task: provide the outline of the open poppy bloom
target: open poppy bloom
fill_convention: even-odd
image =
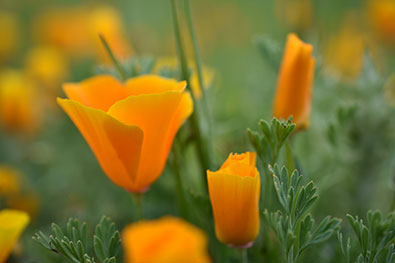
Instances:
[[[122,238],[124,247],[126,263],[137,263],[141,262],[158,263],[173,262],[204,263],[211,262],[207,252],[207,238],[203,231],[183,220],[173,217],[165,217],[157,220],[147,221],[140,221],[125,228],[122,233]]]
[[[86,80],[80,83],[72,83],[64,84],[63,88],[69,99],[58,99],[59,104],[69,116],[85,138],[94,153],[106,175],[116,184],[132,192],[143,192],[159,177],[163,170],[174,138],[178,130],[183,123],[193,112],[193,104],[189,93],[185,91],[186,83],[153,75],[147,75],[129,79],[124,85],[112,76],[101,75]]]
[[[21,211],[13,210],[6,210],[0,210],[0,262],[5,262],[18,239],[26,226],[29,222],[29,217],[27,213]]]
[[[289,34],[287,40],[277,84],[277,88],[275,98],[273,112],[274,112],[274,116],[280,119],[288,119],[292,114],[293,118],[293,121],[296,125],[296,130],[300,130],[308,127],[311,109],[312,87],[314,72],[314,67],[315,61],[312,55],[313,48],[312,45],[304,43],[294,34]]]
[[[259,210],[260,180],[259,173],[256,167],[256,153],[251,152],[240,154],[235,154],[231,153],[228,158],[219,170],[214,172],[208,170],[207,174],[209,193],[213,211],[217,238],[223,243],[237,247],[249,247],[256,238],[259,232],[260,223],[259,220]]]

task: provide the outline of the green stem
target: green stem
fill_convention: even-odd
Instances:
[[[207,147],[206,142],[203,137],[201,128],[199,120],[199,111],[196,107],[197,105],[196,100],[193,94],[189,80],[189,74],[187,62],[185,54],[183,42],[181,37],[179,21],[177,11],[176,0],[171,0],[175,35],[176,41],[177,51],[180,62],[182,74],[182,79],[188,81],[187,89],[188,87],[193,101],[195,106],[195,109],[190,119],[192,128],[196,139],[196,143],[198,154],[200,160],[201,166],[201,172],[203,179],[204,189],[207,190],[207,186],[206,169],[210,168],[210,155]]]
[[[294,158],[291,147],[290,141],[289,138],[286,142],[285,148],[286,152],[286,157],[287,165],[289,173],[289,175],[291,175],[295,168],[296,168]]]
[[[173,173],[176,186],[177,195],[180,215],[185,219],[188,219],[189,215],[188,208],[185,197],[181,174],[180,171],[180,157],[179,142],[177,137],[173,146],[173,165],[174,171]]]
[[[144,218],[143,217],[142,200],[143,194],[139,193],[134,193],[132,194],[135,205],[136,215],[136,222],[139,221],[140,221]]]
[[[240,257],[240,262],[243,263],[248,263],[248,259],[247,248],[243,248],[245,249],[239,249]]]
[[[101,34],[99,34],[99,37],[102,43],[105,48],[107,53],[115,66],[117,69],[123,81],[125,81],[127,78],[126,72],[125,71],[115,56],[110,47],[104,36]]]
[[[201,89],[202,95],[202,99],[206,110],[207,118],[209,114],[208,109],[206,90],[205,84],[203,79],[203,75],[201,58],[198,46],[196,35],[194,29],[189,0],[184,0],[184,4],[186,16],[187,17],[188,27],[194,50],[195,66],[197,72],[198,80]]]

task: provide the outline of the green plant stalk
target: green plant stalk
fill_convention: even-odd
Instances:
[[[188,27],[193,46],[195,62],[195,67],[197,72],[198,80],[201,89],[202,95],[202,100],[204,104],[206,112],[205,111],[206,115],[209,121],[209,115],[207,99],[206,89],[203,77],[202,66],[201,58],[196,36],[194,29],[192,17],[191,13],[190,2],[189,0],[184,0],[184,6],[188,24]]]
[[[99,37],[105,49],[111,60],[117,69],[123,81],[125,81],[127,78],[126,72],[117,59],[112,51],[112,50],[109,45],[105,38],[102,34],[99,34]]]
[[[285,146],[286,154],[286,159],[288,170],[290,171],[289,175],[291,175],[295,168],[296,168],[295,163],[294,157],[292,152],[291,143],[290,145],[290,140],[289,138],[286,142]]]
[[[143,194],[139,193],[132,193],[133,201],[134,199],[135,209],[136,213],[135,214],[136,220],[134,221],[141,221],[143,219],[143,215],[142,200]]]
[[[248,259],[247,248],[242,248],[244,249],[239,249],[240,257],[240,262],[243,263],[248,263]]]
[[[188,219],[189,218],[189,214],[188,207],[186,201],[184,189],[183,187],[181,174],[180,167],[180,151],[179,147],[180,145],[177,136],[174,144],[173,147],[173,167],[174,171],[173,173],[176,186],[176,187],[179,209],[180,216],[184,218],[184,219]]]
[[[207,192],[207,186],[206,169],[210,168],[210,154],[206,145],[206,141],[203,136],[199,120],[199,112],[196,108],[197,104],[191,88],[190,83],[189,82],[187,86],[191,94],[195,109],[190,119],[193,132],[196,139],[196,144],[199,158],[201,165],[201,173],[203,178],[203,182],[204,188]],[[176,0],[171,0],[172,8],[172,12],[174,25],[174,29],[176,41],[177,51],[180,62],[182,74],[182,79],[189,81],[189,74],[187,62],[185,54],[183,42],[181,37],[180,28],[177,11]]]

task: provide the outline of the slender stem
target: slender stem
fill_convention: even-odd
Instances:
[[[203,180],[204,187],[207,191],[207,180],[205,175],[206,169],[210,168],[210,155],[207,147],[206,142],[203,136],[199,120],[199,110],[196,108],[197,104],[191,88],[191,87],[187,62],[185,54],[183,42],[181,37],[180,28],[177,11],[176,0],[171,0],[175,35],[176,41],[177,51],[180,62],[182,74],[182,79],[186,80],[189,82],[187,86],[191,94],[191,96],[195,106],[195,109],[190,119],[192,128],[196,139],[196,143],[198,154],[200,160],[201,166],[201,172]]]
[[[240,257],[240,262],[243,263],[248,263],[248,259],[247,248],[242,248],[244,249],[239,249]]]
[[[206,114],[208,114],[208,108],[206,90],[205,83],[203,79],[203,75],[202,68],[201,58],[198,46],[196,35],[194,29],[189,0],[184,0],[184,4],[186,16],[187,17],[188,27],[193,46],[194,51],[195,65],[197,73],[198,79],[202,94],[202,99],[205,105],[204,105],[206,110]]]
[[[125,81],[127,78],[126,72],[125,71],[115,56],[113,52],[105,38],[102,34],[99,34],[99,37],[102,43],[106,50],[106,51],[110,58],[113,63],[117,69],[123,81]]]
[[[179,210],[180,215],[185,219],[188,219],[189,215],[188,207],[187,205],[183,187],[181,174],[180,169],[180,157],[179,142],[177,136],[173,146],[173,165],[174,171],[173,173],[175,181],[177,193],[178,200]]]
[[[295,168],[296,168],[295,163],[294,157],[292,151],[290,141],[290,139],[289,138],[286,142],[285,148],[286,152],[286,157],[287,165],[289,173],[290,176]]]
[[[134,193],[132,194],[135,205],[136,215],[136,221],[140,221],[144,218],[143,217],[142,200],[143,194],[139,193]]]

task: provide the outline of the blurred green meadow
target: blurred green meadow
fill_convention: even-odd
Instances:
[[[294,31],[304,42],[313,44],[316,61],[310,127],[294,136],[291,142],[297,169],[309,180],[313,180],[318,189],[319,197],[311,212],[318,221],[327,215],[343,218],[342,231],[350,236],[352,230],[345,217],[349,214],[365,218],[367,211],[377,209],[386,214],[395,210],[395,1],[387,0],[393,4],[388,28],[381,28],[373,5],[386,0],[310,0],[273,0],[269,1],[249,0],[191,0],[191,9],[203,64],[212,70],[214,76],[207,93],[209,107],[214,170],[218,169],[230,152],[243,152],[253,150],[247,136],[247,127],[257,131],[259,119],[271,120],[273,103],[279,68],[287,34]],[[0,124],[0,167],[5,166],[17,170],[17,191],[8,191],[10,182],[3,178],[0,168],[0,208],[9,208],[27,211],[32,218],[8,262],[71,262],[42,248],[31,237],[38,231],[48,232],[52,221],[63,226],[70,217],[86,221],[92,232],[102,215],[110,216],[119,230],[136,219],[136,209],[131,194],[112,183],[104,174],[88,145],[70,119],[55,102],[56,97],[65,97],[60,85],[66,82],[78,82],[99,73],[98,64],[111,65],[111,61],[95,49],[103,49],[98,37],[87,44],[88,48],[71,52],[45,36],[49,31],[40,32],[40,26],[57,23],[43,18],[55,10],[65,10],[74,15],[64,26],[68,26],[98,7],[111,12],[121,23],[121,34],[130,49],[118,59],[126,61],[131,58],[148,58],[155,62],[163,58],[177,56],[170,1],[147,0],[113,1],[1,0],[0,5],[0,89],[7,84],[7,71],[14,70],[27,77],[25,82],[38,90],[27,112],[36,112],[25,125],[12,127],[12,122]],[[181,174],[190,213],[188,221],[207,231],[209,238],[209,252],[213,262],[238,262],[236,252],[216,241],[212,219],[200,214],[201,209],[211,211],[207,195],[194,145],[185,147],[181,165]],[[165,215],[179,216],[172,165],[167,165],[162,175],[143,196],[144,219],[155,219]],[[300,262],[344,262],[335,235],[329,240],[306,252]],[[34,48],[55,47],[61,57],[55,65],[47,64],[39,55],[28,62],[28,56]],[[34,74],[35,66],[49,67],[48,74]],[[186,41],[188,59],[192,61],[192,44]],[[264,262],[279,262],[283,259],[279,255]],[[263,262],[261,258],[250,254],[251,262]],[[286,161],[282,152],[278,164],[283,165]],[[8,49],[1,44],[15,39]],[[59,27],[57,33],[61,35],[66,29]],[[5,17],[12,17],[12,28]],[[18,113],[10,111],[3,114],[12,116]],[[0,106],[8,97],[0,97]],[[71,42],[78,41],[78,35],[71,38]],[[26,127],[36,126],[33,131]],[[262,222],[261,228],[269,227]],[[204,206],[198,210],[193,206]]]

